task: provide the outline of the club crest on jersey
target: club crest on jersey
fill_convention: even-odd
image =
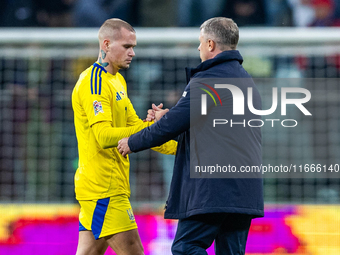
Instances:
[[[127,211],[130,221],[134,221],[135,219],[135,217],[134,217],[132,209],[131,208],[127,210]]]
[[[95,116],[99,114],[100,112],[103,113],[104,113],[101,102],[99,102],[95,100],[93,103],[94,110]]]

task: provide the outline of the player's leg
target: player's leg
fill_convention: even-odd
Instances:
[[[105,238],[110,247],[114,250],[117,255],[143,255],[144,251],[139,234],[137,229],[133,229],[131,230],[115,234],[111,236]]]
[[[80,206],[79,223],[79,237],[77,251],[76,255],[100,255],[104,254],[108,246],[108,244],[104,238],[98,239],[99,235],[98,234],[95,236],[92,230],[93,228],[95,232],[100,230],[101,226],[100,221],[101,223],[103,218],[101,215],[105,214],[105,208],[108,201],[106,200],[86,200],[84,201],[79,201]]]
[[[92,231],[96,238],[105,238],[110,247],[119,255],[140,255],[144,254],[142,244],[138,233],[137,226],[129,200],[127,196],[118,196],[110,198],[107,202],[105,210],[101,211],[105,212],[105,218],[99,228],[94,226],[96,226],[93,219],[92,226],[93,224]]]
[[[192,254],[199,255],[207,255],[206,249],[210,247],[214,240],[219,230],[220,225],[223,220],[223,215],[219,214],[202,214],[179,220],[176,235],[171,250],[174,255],[188,255]]]
[[[108,244],[104,238],[103,238],[96,240],[95,239],[93,235],[92,231],[80,231],[79,233],[79,237],[77,251],[76,255],[103,255],[105,252],[108,246]]]
[[[241,255],[245,254],[245,249],[249,230],[251,223],[251,218],[249,215],[235,214],[227,214],[224,221],[215,240],[215,249],[216,255]]]

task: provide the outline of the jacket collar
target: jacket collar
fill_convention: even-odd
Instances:
[[[229,51],[224,51],[220,53],[213,58],[205,61],[200,64],[195,68],[186,68],[187,79],[188,83],[190,79],[195,73],[207,70],[214,66],[224,62],[236,60],[241,64],[243,63],[243,59],[241,55],[238,50],[227,50]]]

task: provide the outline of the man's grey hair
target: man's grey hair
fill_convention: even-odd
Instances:
[[[201,25],[200,30],[203,31],[203,35],[206,40],[210,39],[214,41],[221,50],[226,50],[227,47],[229,47],[234,50],[235,50],[238,43],[239,37],[239,30],[237,24],[231,19],[223,17],[216,17],[210,19],[206,21]]]

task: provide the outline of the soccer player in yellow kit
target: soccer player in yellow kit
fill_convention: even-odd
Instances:
[[[152,122],[143,122],[137,115],[127,95],[127,89],[125,80],[118,70],[128,68],[135,54],[133,49],[136,45],[136,37],[134,29],[126,22],[119,19],[108,19],[101,27],[98,34],[100,49],[98,61],[88,68],[81,74],[72,94],[72,104],[74,112],[74,119],[79,151],[79,164],[75,177],[75,186],[76,198],[80,203],[79,226],[79,237],[77,255],[97,255],[104,254],[109,245],[118,255],[124,254],[144,254],[143,249],[132,210],[129,200],[130,195],[129,176],[129,158],[121,156],[116,147],[120,139],[131,135],[152,124]],[[153,149],[160,152],[168,154],[175,154],[177,144],[175,140]]]

